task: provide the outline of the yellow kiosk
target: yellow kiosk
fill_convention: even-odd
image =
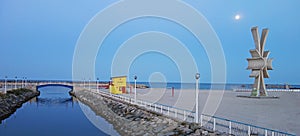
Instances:
[[[117,77],[113,77],[111,78],[112,80],[109,85],[110,91],[112,94],[119,94],[126,93],[126,82],[127,76],[119,76]]]

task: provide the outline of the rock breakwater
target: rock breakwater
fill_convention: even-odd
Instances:
[[[0,121],[1,121],[8,117],[13,113],[17,110],[16,109],[22,106],[22,104],[35,97],[39,95],[39,93],[40,92],[27,89],[21,88],[22,89],[17,89],[9,91],[5,94],[0,94]]]
[[[72,92],[70,93],[79,99],[79,100],[87,105],[98,115],[104,118],[113,125],[115,130],[119,132],[119,134],[124,135],[142,135],[146,136],[159,135],[166,135],[170,136],[177,135],[193,135],[197,136],[202,135],[226,135],[224,134],[219,134],[204,129],[198,124],[178,121],[160,114],[149,111],[141,107],[138,107],[125,102],[113,99],[88,91],[76,91],[76,93]]]

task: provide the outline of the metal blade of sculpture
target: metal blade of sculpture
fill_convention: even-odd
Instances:
[[[262,33],[261,38],[259,36],[258,27],[253,27],[251,30],[255,44],[255,49],[249,51],[252,57],[253,58],[247,58],[248,64],[247,70],[252,70],[252,71],[249,77],[255,78],[255,81],[253,87],[252,96],[267,96],[266,87],[264,82],[264,78],[269,78],[268,70],[272,70],[272,60],[274,59],[269,59],[268,57],[270,52],[268,51],[264,51],[264,48],[266,40],[269,30],[267,29],[263,29]]]

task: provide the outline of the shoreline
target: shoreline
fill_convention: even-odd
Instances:
[[[8,91],[7,92],[6,94],[0,94],[0,123],[14,113],[18,108],[22,107],[22,105],[31,99],[39,95],[40,93],[37,91],[36,91],[29,89],[22,88],[20,89],[16,89]]]
[[[201,124],[191,123],[176,120],[160,114],[149,111],[141,107],[136,106],[129,103],[116,100],[100,95],[87,91],[81,90],[83,91],[70,92],[71,95],[74,96],[79,100],[90,107],[96,114],[101,116],[113,125],[115,130],[121,135],[216,135],[216,133],[205,129],[199,126]],[[226,134],[218,134],[221,135],[228,135]]]

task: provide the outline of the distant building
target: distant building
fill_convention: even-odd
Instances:
[[[120,76],[116,77],[111,77],[112,81],[110,83],[109,88],[111,93],[114,94],[118,94],[127,93],[126,90],[126,85],[127,81],[126,83],[127,76]]]

